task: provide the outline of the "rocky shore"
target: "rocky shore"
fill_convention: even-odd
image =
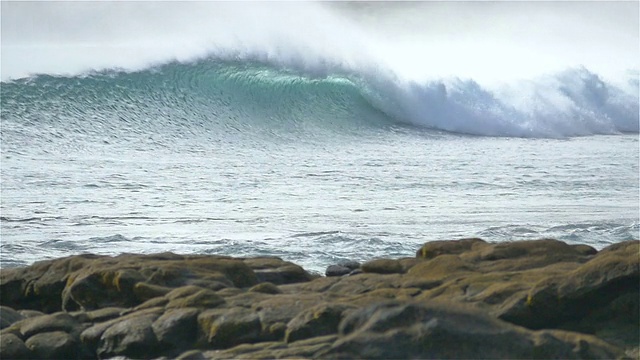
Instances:
[[[640,241],[617,243],[599,251],[587,245],[571,245],[551,239],[493,244],[476,238],[425,243],[412,258],[374,259],[364,263],[348,262],[330,266],[325,276],[310,273],[297,265],[274,257],[243,258],[165,253],[149,255],[125,254],[114,257],[85,254],[35,263],[29,267],[0,270],[0,359],[106,359],[110,358],[245,359],[425,359],[429,358],[490,359],[639,359]]]

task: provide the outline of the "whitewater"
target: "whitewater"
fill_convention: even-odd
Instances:
[[[116,254],[123,252],[211,253],[238,256],[274,255],[318,271],[339,260],[412,255],[417,245],[429,240],[476,236],[492,241],[553,237],[572,243],[586,243],[599,248],[617,241],[640,238],[638,28],[638,4],[540,2],[468,3],[448,2],[396,3],[2,2],[0,266],[22,266],[42,259],[86,252]]]

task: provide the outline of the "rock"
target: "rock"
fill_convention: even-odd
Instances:
[[[622,356],[621,350],[591,337],[556,336],[557,333],[537,333],[502,322],[466,308],[447,305],[440,305],[388,303],[358,310],[343,320],[344,324],[340,324],[341,337],[327,350],[314,354],[314,356],[331,359],[344,358],[355,358],[378,359],[401,358],[437,359],[448,358],[474,358],[481,354],[485,358],[503,359],[524,358],[561,358],[565,359],[590,358],[616,358]]]
[[[51,332],[44,332],[31,336],[25,343],[26,347],[33,353],[35,358],[44,359],[77,359],[80,354],[77,348],[77,340],[67,333],[62,331],[55,331]]]
[[[344,266],[338,265],[331,265],[329,266],[328,266],[325,272],[326,277],[327,276],[341,276],[349,274],[349,273],[353,270],[349,268]]]
[[[252,292],[256,292],[268,294],[279,294],[283,292],[274,284],[269,282],[264,282],[254,286],[247,291]]]
[[[394,288],[399,287],[399,283],[401,278],[400,274],[388,274],[366,273],[345,277],[340,277],[337,282],[330,286],[326,291],[333,294],[348,295],[353,295],[366,293],[377,289],[386,288]]]
[[[133,288],[133,292],[137,299],[141,302],[149,300],[153,298],[163,296],[170,292],[173,289],[169,287],[157,285],[149,284],[145,282],[137,282]]]
[[[577,253],[588,256],[597,254],[598,252],[596,249],[591,246],[583,244],[574,244],[576,245],[571,245]]]
[[[343,304],[322,304],[301,312],[288,323],[287,326],[285,341],[288,343],[308,338],[333,334],[337,333],[339,324],[344,313],[349,310],[354,308]]]
[[[613,250],[601,251],[589,261],[572,271],[543,279],[533,286],[526,295],[522,295],[518,300],[505,307],[499,317],[510,322],[533,329],[550,328],[556,328],[565,323],[579,321],[595,309],[606,308],[616,299],[627,294],[632,297],[637,297],[640,292],[640,263],[638,242],[631,242],[625,247],[621,246]]]
[[[34,310],[20,310],[17,312],[25,318],[37,317],[38,316],[45,315],[45,313],[40,311]]]
[[[181,308],[167,311],[152,323],[152,329],[161,347],[169,350],[168,356],[175,356],[196,342],[198,330],[197,321],[197,317],[199,313],[198,309],[192,308]]]
[[[49,315],[44,315],[37,317],[25,319],[20,324],[20,331],[26,339],[38,333],[61,331],[68,333],[78,329],[80,324],[78,322],[75,318],[68,314],[63,312],[60,312]]]
[[[100,358],[105,358],[117,356],[124,356],[132,358],[148,358],[157,356],[159,351],[158,343],[152,327],[153,322],[158,318],[158,314],[145,314],[147,315],[138,316],[117,322],[106,329],[102,335],[97,349],[97,353]]]
[[[585,245],[571,245],[552,239],[491,244],[479,239],[463,239],[458,241],[425,243],[415,258],[379,259],[345,267],[349,276],[319,277],[294,264],[275,257],[236,259],[227,256],[158,254],[153,255],[77,256],[37,263],[20,269],[0,269],[0,309],[2,356],[33,357],[73,346],[75,358],[115,357],[172,359],[178,356],[209,359],[340,358],[446,358],[487,356],[498,358],[603,358],[638,357],[640,330],[640,241],[618,243],[599,251]],[[38,354],[28,349],[26,342],[38,349]]]
[[[35,357],[20,338],[13,334],[3,334],[0,337],[0,359],[23,359],[27,360]]]
[[[89,322],[101,322],[113,319],[119,317],[125,310],[125,308],[110,307],[105,308],[87,312],[86,314]]]
[[[452,255],[456,255],[475,249],[481,248],[488,244],[484,240],[477,238],[465,238],[467,239],[454,240],[436,241],[426,242],[416,253],[417,258],[431,259],[444,254]]]
[[[339,261],[337,265],[340,266],[348,268],[351,270],[355,270],[360,268],[362,266],[361,265],[358,261],[350,260],[342,260],[344,261]]]
[[[80,332],[80,340],[89,348],[96,349],[105,331],[117,323],[127,320],[146,315],[158,317],[162,314],[164,308],[150,308],[127,314],[122,313],[122,316],[107,321],[96,323]]]
[[[338,262],[338,264],[328,266],[325,272],[325,276],[341,276],[346,275],[351,273],[355,270],[360,269],[361,264],[359,262],[351,260],[345,260]]]
[[[224,299],[211,290],[201,288],[194,286],[184,286],[186,287],[179,288],[167,294],[166,298],[170,300],[166,306],[168,309],[173,308],[187,308],[191,307],[196,308],[213,308],[225,303]],[[196,292],[190,293],[195,290]]]
[[[361,268],[364,273],[374,273],[385,274],[404,273],[403,268],[401,264],[398,260],[390,259],[376,259],[364,263]]]
[[[221,309],[209,310],[201,313],[198,317],[198,321],[201,331],[205,334],[207,342],[211,347],[218,349],[222,349],[243,343],[251,343],[259,341],[262,330],[262,326],[259,318],[257,314],[245,308],[233,308],[229,309]]]
[[[63,306],[65,310],[70,311],[80,309],[87,311],[111,306],[120,307],[132,307],[140,302],[134,291],[134,286],[138,283],[144,281],[144,277],[140,273],[133,269],[106,269],[93,271],[89,270],[71,276],[67,285],[62,293],[63,299]]]
[[[418,278],[423,281],[438,282],[443,282],[450,279],[471,274],[476,271],[476,265],[462,259],[457,255],[442,254],[428,261],[417,264],[409,270],[407,278]]]
[[[300,266],[292,264],[273,269],[269,269],[255,270],[255,274],[260,282],[270,282],[277,285],[288,284],[300,282],[306,282],[312,280],[313,276],[306,271]]]
[[[488,263],[485,269],[493,271],[519,271],[536,268],[539,268],[562,262],[585,262],[591,258],[585,255],[580,249],[557,240],[551,239],[509,242],[494,244],[482,248],[479,252],[479,256],[480,260],[490,262],[498,262],[492,266]]]
[[[30,266],[24,268],[2,269],[0,273],[0,291],[3,295],[1,304],[17,309],[36,309],[47,313],[61,310],[61,299],[60,294],[66,283],[70,272],[83,267],[87,262],[98,257],[94,255],[82,255],[54,260],[49,260],[37,262]]]
[[[3,329],[11,325],[20,320],[24,319],[25,317],[15,310],[9,307],[5,306],[0,306],[0,329]]]

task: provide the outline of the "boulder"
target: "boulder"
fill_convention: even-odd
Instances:
[[[0,329],[3,329],[25,318],[25,317],[15,310],[9,307],[5,306],[0,306]]]
[[[25,343],[26,347],[34,354],[34,358],[43,359],[78,359],[81,353],[78,349],[78,343],[76,339],[66,332],[60,331],[54,331],[52,332],[44,332],[31,336]]]
[[[355,307],[342,304],[334,304],[328,303],[315,306],[307,310],[301,312],[292,319],[287,325],[285,340],[288,343],[308,338],[333,334],[337,333],[339,324],[345,312]]]
[[[32,354],[23,341],[17,336],[10,333],[0,335],[0,359],[9,359],[22,360],[20,359],[28,360],[34,358],[34,354]]]
[[[476,311],[461,306],[391,302],[360,309],[347,316],[340,325],[341,337],[327,350],[314,354],[314,357],[333,359],[343,358],[366,359],[413,358],[428,359],[457,358],[475,358],[481,353],[483,358],[502,359],[527,358],[554,358],[571,359],[594,358],[620,358],[624,353],[619,349],[590,336],[575,336],[561,332],[533,332],[484,315]]]
[[[392,274],[399,273],[403,273],[404,271],[402,264],[398,260],[392,259],[376,259],[364,263],[361,268],[364,273]]]
[[[349,268],[344,266],[338,265],[331,265],[329,266],[328,266],[325,272],[325,275],[329,277],[334,276],[341,276],[346,275],[352,272],[352,269]]]
[[[244,343],[253,343],[261,340],[262,326],[258,315],[248,309],[235,307],[228,309],[217,309],[204,311],[198,317],[198,322],[200,330],[205,336],[207,344],[212,347],[218,349],[223,349]]]
[[[416,257],[424,259],[431,259],[441,255],[456,255],[483,247],[489,244],[480,238],[465,238],[465,239],[455,240],[432,241],[424,244],[416,253]]]
[[[196,342],[198,333],[197,318],[200,310],[193,308],[181,308],[167,311],[152,323],[152,329],[160,345],[163,349],[167,349],[166,354],[170,356],[176,356],[183,351],[187,349]]]
[[[267,294],[279,294],[283,292],[274,284],[269,282],[263,282],[254,286],[247,291],[252,292],[257,292]]]
[[[20,331],[26,339],[38,333],[61,331],[69,333],[75,330],[79,330],[80,326],[79,322],[71,315],[63,312],[59,312],[49,315],[44,315],[26,319],[20,322]]]
[[[105,330],[100,339],[97,350],[97,353],[100,358],[107,358],[117,356],[124,356],[132,358],[151,358],[159,355],[159,348],[157,339],[153,330],[152,325],[159,316],[156,314],[145,314],[147,315],[138,316],[116,322]]]

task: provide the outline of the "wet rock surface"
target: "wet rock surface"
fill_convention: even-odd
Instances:
[[[0,269],[0,359],[103,359],[112,358],[247,359],[312,358],[336,359],[443,358],[490,358],[635,359],[639,356],[640,288],[640,241],[630,241],[612,245],[599,251],[587,245],[569,244],[551,239],[493,244],[477,238],[428,242],[416,251],[416,258],[374,259],[361,263],[346,261],[328,267],[325,277],[310,273],[297,265],[275,257],[237,258],[209,255],[180,255],[169,253],[146,255],[125,254],[113,257],[86,254],[39,262],[24,268]]]

